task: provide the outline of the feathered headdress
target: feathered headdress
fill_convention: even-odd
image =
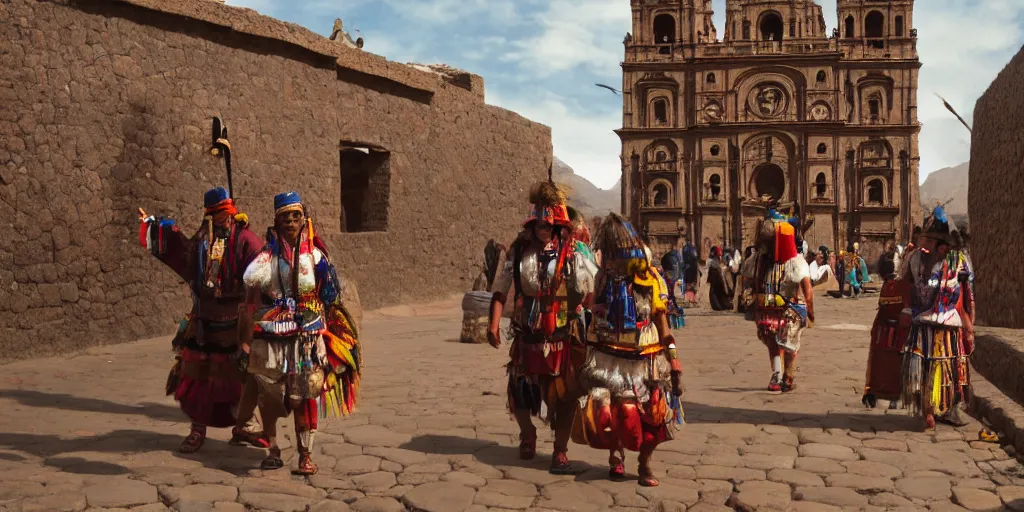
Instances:
[[[644,243],[632,225],[620,215],[611,212],[603,221],[599,227],[595,242],[595,247],[602,252],[604,261],[623,260],[628,260],[627,268],[630,273],[641,274],[647,270],[649,263]]]
[[[953,233],[957,231],[955,224],[948,216],[941,205],[937,205],[931,214],[924,222],[922,235],[947,242],[951,242]]]
[[[569,227],[571,223],[566,204],[566,195],[553,181],[546,181],[535,184],[531,189],[529,194],[530,208],[528,216],[523,223],[524,226],[536,221],[543,221],[556,226]]]

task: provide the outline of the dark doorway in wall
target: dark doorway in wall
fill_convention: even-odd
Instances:
[[[772,12],[763,15],[760,22],[761,39],[763,40],[782,41],[784,32],[784,26],[782,18],[776,13]]]
[[[827,188],[827,179],[825,173],[819,173],[815,179],[815,198],[822,199],[826,198]]]
[[[343,232],[382,232],[388,229],[388,214],[390,198],[390,153],[382,149],[351,143],[342,143],[339,151],[342,216],[340,224]]]
[[[655,17],[653,24],[653,29],[655,40],[655,44],[659,46],[659,54],[671,54],[670,45],[674,43],[676,38],[675,35],[676,22],[673,16],[666,14],[660,14]]]
[[[885,24],[885,17],[880,11],[872,11],[865,17],[865,36],[868,40],[869,46],[880,49],[884,48]]]
[[[767,163],[758,167],[754,174],[754,187],[757,197],[768,196],[775,200],[782,199],[785,189],[786,183],[785,174],[782,168],[775,164]]]

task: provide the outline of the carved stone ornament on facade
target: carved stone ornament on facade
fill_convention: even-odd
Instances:
[[[752,89],[748,97],[748,107],[753,114],[765,119],[769,119],[777,117],[784,113],[788,105],[788,98],[783,88],[775,84],[761,84]]]
[[[810,110],[810,114],[811,118],[815,121],[825,121],[831,119],[831,110],[827,104],[822,102],[814,104]]]
[[[707,102],[703,109],[705,122],[716,122],[721,120],[724,109],[719,102],[712,100]]]

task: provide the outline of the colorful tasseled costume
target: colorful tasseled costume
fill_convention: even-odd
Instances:
[[[179,355],[167,382],[167,393],[172,394],[193,423],[193,432],[182,446],[183,451],[196,451],[202,444],[207,426],[222,428],[236,425],[235,410],[241,397],[243,377],[236,356],[238,349],[238,307],[243,301],[242,273],[259,251],[262,241],[248,228],[246,215],[239,213],[224,188],[216,188],[204,194],[205,218],[202,228],[191,238],[186,238],[173,219],[148,216],[140,220],[139,243],[189,283],[193,297],[193,308],[181,323],[172,345]],[[248,430],[259,426],[253,422]]]
[[[910,305],[910,284],[904,280],[887,279],[881,289],[878,305],[878,311],[872,326],[863,403],[873,408],[878,398],[891,401],[899,400],[902,390],[901,370],[903,345],[908,336],[909,321],[904,321],[903,310]]]
[[[356,408],[362,361],[356,327],[341,301],[341,285],[324,244],[314,233],[312,221],[307,218],[299,236],[298,253],[281,238],[271,231],[266,245],[245,272],[245,284],[252,289],[259,290],[262,300],[254,315],[253,341],[247,370],[258,382],[261,410],[271,408],[282,417],[294,411],[300,452],[309,453],[319,418],[330,416],[340,417],[350,414]],[[278,215],[296,206],[301,208],[297,194],[289,193],[274,198]]]
[[[540,416],[544,404],[548,404],[548,421],[554,412],[552,405],[556,401],[574,398],[572,394],[578,392],[570,359],[571,346],[582,347],[579,321],[584,299],[593,290],[593,278],[596,271],[593,254],[587,245],[574,239],[569,231],[563,231],[567,237],[554,239],[541,251],[521,241],[513,242],[505,267],[495,282],[494,291],[506,295],[514,286],[515,300],[511,327],[513,340],[510,349],[511,361],[508,367],[509,379],[509,410],[528,409],[536,416]],[[554,225],[569,223],[564,204],[543,209],[535,206],[526,224],[533,222],[540,218],[550,219]]]
[[[587,350],[585,362],[579,371],[581,383],[588,392],[573,431],[573,441],[612,452],[612,476],[623,476],[622,464],[623,450],[641,451],[641,484],[657,485],[644,461],[659,443],[672,438],[671,425],[683,423],[683,411],[677,396],[673,392],[673,373],[676,379],[681,371],[673,338],[666,325],[659,329],[658,318],[667,323],[669,292],[667,284],[650,264],[650,254],[628,222],[616,215],[602,225],[597,244],[605,255],[597,280],[593,319],[587,330]],[[611,230],[619,230],[626,234],[612,241]]]
[[[807,310],[799,296],[799,289],[801,281],[809,276],[809,267],[804,258],[798,254],[795,243],[795,230],[791,224],[786,222],[776,222],[774,249],[770,265],[757,269],[759,273],[755,279],[755,319],[759,339],[767,345],[775,344],[786,351],[797,352],[800,348],[802,331],[807,326]]]
[[[508,403],[510,411],[520,424],[521,432],[520,458],[531,459],[536,451],[536,432],[528,426],[530,416],[541,416],[555,431],[555,452],[552,459],[552,472],[567,472],[571,470],[567,455],[570,431],[575,410],[572,403],[582,392],[578,384],[576,369],[583,356],[582,332],[583,304],[593,289],[593,280],[597,270],[593,254],[588,246],[573,236],[581,232],[579,223],[573,228],[563,195],[552,182],[536,184],[531,192],[530,212],[519,238],[511,245],[508,260],[493,285],[494,300],[504,303],[510,289],[514,289],[510,335],[512,339],[508,367]],[[540,225],[551,232],[551,239],[543,242],[537,233]]]
[[[929,418],[950,414],[967,400],[970,383],[970,368],[968,360],[973,350],[973,343],[962,334],[971,321],[964,305],[972,303],[970,296],[974,273],[965,252],[953,250],[926,269],[924,246],[908,255],[900,271],[900,278],[912,282],[911,307],[903,313],[912,318],[909,336],[904,348],[902,403],[916,414]],[[947,245],[951,228],[944,211],[939,206],[926,223],[923,236]]]

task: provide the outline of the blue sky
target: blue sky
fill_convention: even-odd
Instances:
[[[252,8],[264,14],[304,26],[323,35],[329,35],[335,18],[342,18],[348,33],[365,38],[365,49],[397,62],[444,63],[484,76],[488,103],[510,109],[552,127],[556,155],[598,186],[609,189],[619,179],[619,140],[611,131],[621,126],[621,101],[616,95],[592,85],[599,82],[621,89],[622,38],[631,29],[629,0],[227,0],[228,4]],[[924,124],[920,141],[922,180],[925,173],[964,162],[969,158],[970,134],[944,109],[935,94],[941,94],[970,122],[974,104],[998,72],[1024,44],[1024,0],[918,0],[913,24],[919,31],[919,52],[923,65],[919,85],[919,117]],[[820,0],[830,32],[836,25],[835,0]],[[724,25],[725,0],[713,0],[720,34]]]

